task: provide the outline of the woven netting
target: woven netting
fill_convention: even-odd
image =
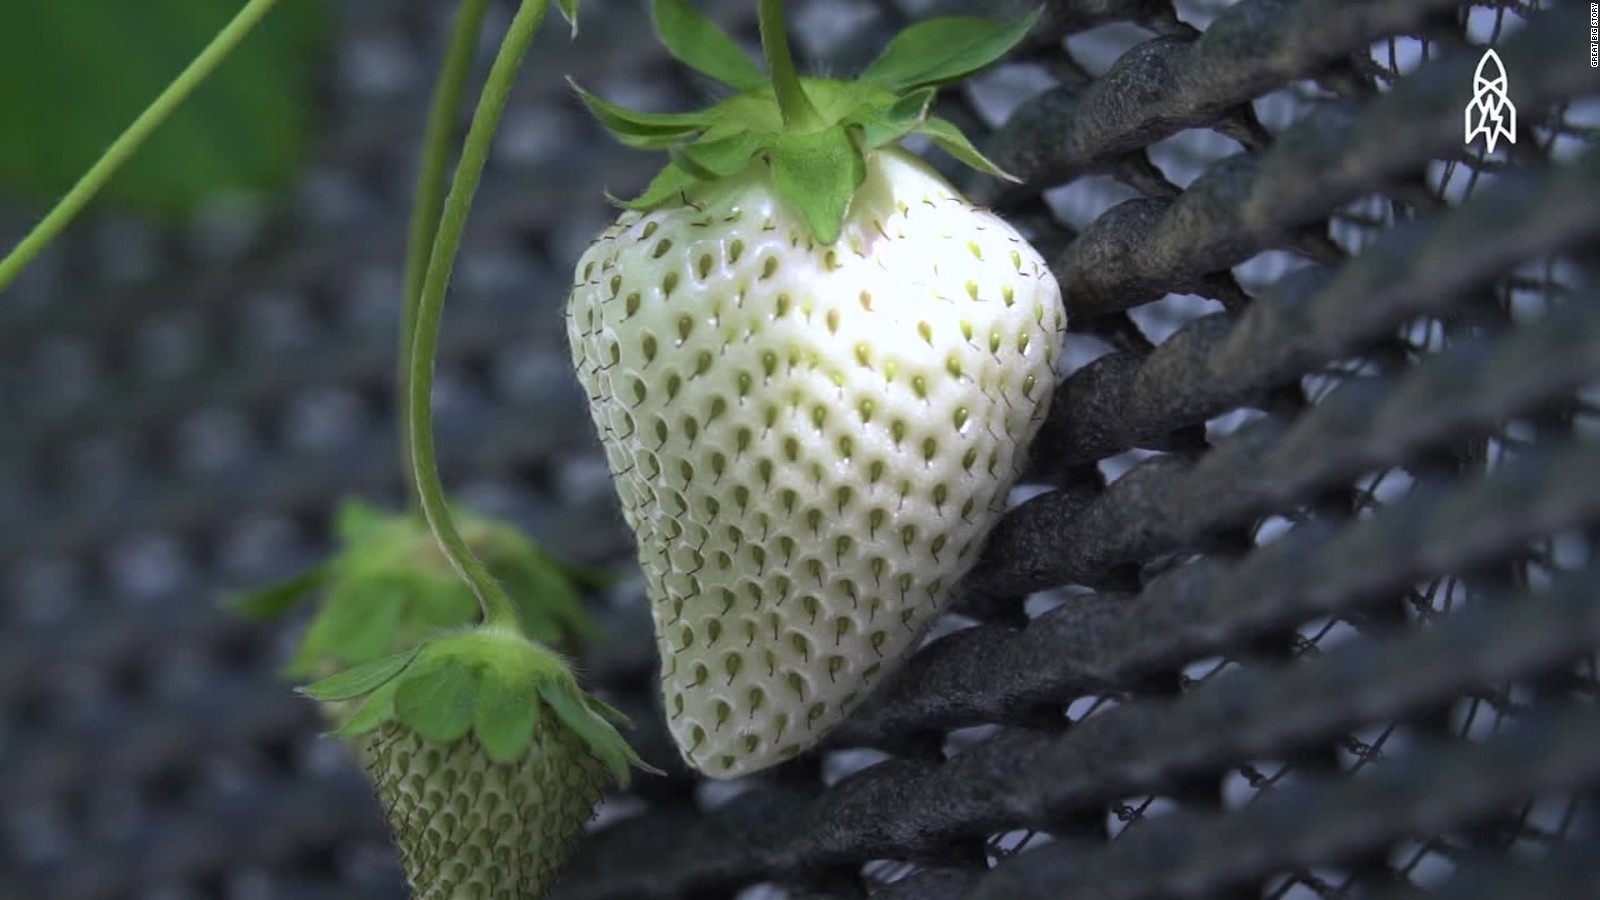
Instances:
[[[631,106],[681,109],[710,95],[653,45],[641,1],[585,0],[582,36],[542,35],[507,115],[457,273],[440,356],[440,464],[460,500],[517,522],[559,554],[630,574],[590,600],[610,634],[582,660],[587,681],[636,720],[635,744],[667,772],[609,800],[558,894],[568,899],[719,898],[1593,897],[1600,888],[1600,713],[1594,709],[1600,636],[1600,298],[1592,276],[1600,248],[1600,79],[1587,59],[1588,4],[1387,0],[1047,0],[1041,25],[1014,59],[940,101],[1025,188],[951,174],[1034,237],[1063,286],[1071,319],[1061,383],[1027,478],[947,619],[907,667],[814,753],[739,783],[698,782],[677,760],[660,718],[649,617],[627,534],[569,362],[560,320],[573,260],[612,215],[602,196],[640,188],[653,161],[614,145],[583,117],[560,75]],[[177,230],[104,215],[83,223],[0,306],[0,898],[399,899],[405,890],[375,799],[315,711],[274,678],[297,629],[248,625],[216,609],[222,591],[290,575],[329,551],[329,512],[347,494],[399,503],[391,376],[404,227],[426,95],[451,3],[338,3],[340,39],[319,95],[327,138],[287,204],[216,203]],[[938,12],[1016,13],[1032,0],[819,0],[792,3],[802,55],[823,71],[853,72],[903,23]],[[1490,43],[1504,62],[1518,111],[1517,140],[1489,156],[1462,136],[1475,65]],[[700,4],[754,44],[753,2]],[[13,210],[0,235],[19,235],[26,220]]]

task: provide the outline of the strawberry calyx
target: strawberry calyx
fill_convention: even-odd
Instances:
[[[342,549],[327,561],[286,581],[237,597],[232,608],[258,621],[275,618],[318,591],[323,599],[283,674],[294,679],[322,675],[384,657],[435,632],[471,625],[479,620],[480,609],[471,589],[451,567],[425,523],[412,515],[387,512],[360,502],[347,502],[336,515],[335,532]],[[581,603],[576,582],[590,577],[561,564],[510,523],[457,511],[463,538],[511,595],[521,625],[530,637],[553,645],[573,647],[598,633]]]
[[[633,766],[650,771],[616,730],[615,724],[628,724],[625,716],[580,689],[568,665],[553,652],[505,627],[484,626],[433,638],[403,652],[365,663],[300,689],[302,693],[324,704],[360,704],[332,734],[341,738],[356,738],[393,721],[432,743],[451,744],[472,736],[491,760],[512,764],[531,747],[539,730],[559,723],[579,738],[622,786],[628,784]]]
[[[726,34],[685,0],[653,0],[656,33],[671,54],[692,69],[738,91],[715,105],[692,112],[650,113],[627,109],[572,85],[592,115],[619,141],[635,148],[667,151],[671,159],[641,194],[621,204],[644,212],[678,200],[694,185],[733,176],[753,165],[766,165],[780,195],[799,214],[817,241],[827,246],[838,239],[852,199],[866,177],[866,155],[919,133],[970,168],[1006,179],[1016,180],[985,157],[953,123],[929,113],[937,90],[988,67],[1017,45],[1037,22],[1039,11],[1004,24],[976,17],[935,18],[912,25],[891,40],[880,56],[853,80],[798,77],[790,60],[779,0],[761,0],[761,28],[769,75]]]

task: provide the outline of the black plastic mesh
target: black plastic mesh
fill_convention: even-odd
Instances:
[[[1600,76],[1588,66],[1588,4],[1390,0],[1047,0],[1044,22],[1016,59],[942,101],[1027,187],[966,184],[1033,234],[1065,289],[1071,320],[1063,379],[1030,476],[938,636],[818,753],[737,784],[697,783],[677,762],[658,716],[650,626],[638,579],[592,599],[613,634],[584,661],[589,681],[637,719],[636,744],[669,773],[610,801],[559,893],[566,898],[721,898],[1592,897],[1600,894],[1600,714],[1594,707],[1600,639],[1600,299],[1592,276],[1600,243]],[[294,631],[245,625],[215,610],[220,591],[290,574],[328,551],[328,513],[343,494],[400,499],[390,420],[395,317],[406,210],[425,97],[451,4],[339,3],[341,38],[321,94],[328,139],[290,202],[270,209],[224,200],[175,231],[106,216],[85,223],[0,305],[0,898],[400,898],[404,889],[372,795],[312,710],[273,679]],[[440,357],[441,465],[463,501],[519,522],[560,554],[631,571],[631,548],[566,355],[559,318],[572,261],[611,215],[601,196],[638,188],[652,165],[586,123],[559,75],[632,105],[679,108],[709,95],[654,48],[639,1],[585,0],[583,36],[543,35],[509,111],[457,276]],[[904,22],[940,11],[1016,12],[1031,2],[815,0],[793,3],[803,56],[849,72]],[[1462,114],[1481,47],[1495,44],[1519,109],[1518,142],[1492,159],[1462,145]],[[753,43],[754,3],[722,0],[708,6]]]

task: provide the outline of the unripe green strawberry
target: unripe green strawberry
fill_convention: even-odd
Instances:
[[[391,723],[374,734],[368,746],[366,768],[402,851],[416,900],[470,898],[541,898],[567,860],[568,853],[600,798],[606,781],[603,765],[567,730],[553,729],[513,763],[494,762],[477,742],[465,738],[447,746],[428,742],[411,730]]]
[[[679,149],[677,160],[580,259],[567,313],[570,345],[647,578],[662,659],[663,691],[670,728],[689,763],[715,777],[738,777],[811,747],[905,657],[945,606],[1002,508],[1050,399],[1064,315],[1058,286],[1040,256],[1003,220],[970,204],[924,163],[894,146],[892,138],[919,128],[948,139],[951,133],[925,119],[930,81],[907,75],[892,85],[803,81],[827,127],[795,134],[774,124],[772,89],[755,86],[691,123],[627,112],[585,95],[592,109],[627,141],[647,146],[660,142],[650,129],[694,126],[701,139]],[[710,28],[679,1],[657,3],[658,24],[675,52],[695,42],[675,41],[668,28]],[[986,34],[966,21],[952,35]],[[951,149],[977,156],[967,143],[950,139]],[[895,91],[915,90],[909,105]]]
[[[412,651],[359,666],[306,688],[306,693],[325,703],[362,703],[336,734],[359,745],[358,758],[370,777],[389,822],[416,900],[541,898],[565,864],[584,822],[591,817],[610,776],[625,784],[636,756],[606,720],[616,713],[583,693],[560,658],[516,633],[488,626],[428,641]]]

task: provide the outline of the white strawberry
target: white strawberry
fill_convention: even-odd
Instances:
[[[1031,20],[1000,27],[981,20],[936,20],[909,28],[856,83],[793,78],[775,1],[763,0],[763,31],[776,88],[683,0],[657,0],[657,29],[676,56],[744,91],[700,114],[639,115],[583,94],[596,115],[631,145],[674,148],[674,161],[579,261],[567,317],[571,347],[646,574],[663,664],[663,691],[671,730],[688,762],[713,777],[735,777],[776,763],[810,747],[913,649],[973,560],[1003,504],[1049,401],[1064,315],[1058,286],[1039,255],[1004,221],[972,206],[924,163],[893,145],[907,133],[922,132],[976,167],[993,169],[950,124],[926,117],[934,87],[986,66],[1024,35]]]

